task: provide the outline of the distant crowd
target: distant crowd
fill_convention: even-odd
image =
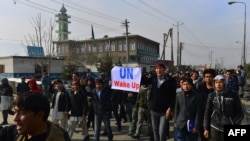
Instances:
[[[117,130],[121,131],[123,128],[122,124],[129,121],[130,123],[127,135],[135,139],[140,139],[143,124],[147,125],[147,134],[150,138],[150,141],[165,141],[172,137],[176,141],[224,141],[224,125],[236,125],[241,124],[244,114],[240,98],[244,97],[244,88],[246,84],[246,73],[242,65],[237,66],[236,69],[221,71],[211,69],[170,72],[167,67],[163,62],[160,61],[155,64],[153,71],[149,72],[142,68],[142,74],[139,92],[133,92],[115,89],[111,89],[112,85],[111,80],[103,73],[97,78],[92,78],[90,74],[81,77],[77,72],[73,72],[70,88],[66,88],[63,80],[59,79],[51,80],[48,73],[44,73],[41,79],[41,86],[38,86],[36,79],[32,78],[27,83],[25,77],[20,78],[23,81],[16,86],[17,97],[14,101],[13,92],[13,88],[10,86],[7,77],[1,80],[2,84],[0,89],[1,101],[0,107],[2,111],[3,121],[1,124],[6,126],[0,128],[0,140],[12,140],[25,141],[38,139],[53,140],[58,140],[67,141],[72,139],[76,127],[81,126],[84,141],[89,141],[90,137],[88,132],[90,127],[94,129],[94,141],[99,141],[101,135],[107,136],[108,141],[113,141],[113,135],[110,123],[110,119],[114,117],[117,125]],[[48,107],[36,104],[44,100],[45,104],[48,99],[49,109],[52,108],[51,121],[48,120]],[[14,120],[17,125],[8,125],[8,114],[14,115]],[[174,135],[170,135],[170,121],[173,120]],[[59,137],[49,135],[54,130],[63,135]],[[33,117],[23,112],[29,112],[33,113]],[[104,129],[102,129],[102,123],[104,123]],[[35,125],[43,127],[45,128],[36,127]]]

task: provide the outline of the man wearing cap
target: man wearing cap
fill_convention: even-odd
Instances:
[[[171,114],[173,110],[175,101],[176,91],[176,80],[165,73],[166,67],[164,63],[162,62],[157,62],[155,66],[155,74],[152,79],[152,87],[151,92],[149,98],[149,104],[151,112],[151,116],[153,132],[155,141],[166,141],[167,134],[166,136],[166,134],[168,129],[169,119],[171,118]]]
[[[226,88],[225,83],[226,81],[224,75],[217,75],[214,79],[215,91],[211,92],[208,96],[205,112],[204,119],[204,133],[203,133],[206,138],[211,138],[208,140],[215,141],[223,141],[224,139],[224,125],[239,125],[244,116],[242,107],[240,99],[236,92],[232,91],[231,90]]]

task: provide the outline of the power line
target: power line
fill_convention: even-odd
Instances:
[[[177,21],[178,23],[179,19],[178,21],[177,19],[172,17],[168,15],[156,8],[148,4],[142,0],[137,0],[140,2],[151,9],[157,12],[165,17],[166,17],[176,22]],[[185,35],[192,35],[193,39],[194,37],[196,41],[197,39],[198,43],[203,44],[193,33],[189,30],[187,26],[184,26],[184,29],[186,29],[188,33],[188,34]]]
[[[152,9],[157,12],[172,20],[175,22],[178,21],[178,20],[168,15],[154,7],[153,7],[150,5],[141,0],[138,0],[139,2],[148,7],[151,9]]]
[[[208,49],[212,49],[212,48],[216,49],[220,49],[224,50],[229,49],[237,49],[239,48],[229,47],[213,46],[210,46],[198,44],[195,44],[184,42],[185,48],[187,46],[201,48]]]
[[[73,6],[64,3],[65,4],[64,5],[73,9],[73,10],[77,10],[81,12],[86,14],[86,13],[90,15],[105,19],[105,20],[112,21],[118,23],[116,22],[120,22],[123,20],[116,17],[110,16],[100,12],[96,11],[94,11],[94,10],[79,4],[74,4],[76,3],[71,2]],[[62,3],[55,0],[50,0],[58,4],[59,4],[64,4]],[[77,8],[78,7],[80,8]]]
[[[27,2],[18,1],[14,1],[20,3],[26,6],[36,9],[38,9],[45,12],[50,13],[57,14],[58,12],[58,10],[53,9],[47,6],[45,6],[41,4],[34,2],[33,2],[26,0]],[[76,16],[72,16],[72,20],[74,20],[81,23],[88,25],[92,24],[99,28],[104,30],[106,31],[110,31],[114,32],[119,30],[111,27],[110,27],[100,24],[87,20],[86,20],[82,18],[80,18]],[[32,4],[29,4],[30,2]],[[28,1],[29,3],[27,3]]]
[[[165,20],[167,19],[164,19],[149,12],[143,9],[132,4],[125,1],[126,0],[121,0],[122,2],[130,6],[131,7],[135,8],[135,9],[143,12],[155,18],[168,22],[170,25],[171,23],[172,22]]]

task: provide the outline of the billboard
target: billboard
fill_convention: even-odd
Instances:
[[[30,57],[44,57],[45,56],[44,52],[43,47],[31,46],[27,46],[28,54]]]

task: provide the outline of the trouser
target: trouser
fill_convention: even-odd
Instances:
[[[53,119],[53,123],[54,123],[58,125],[64,129],[67,130],[68,126],[68,118],[69,117],[65,116],[61,119]]]
[[[218,130],[214,129],[216,128],[211,128],[211,139],[210,137],[209,141],[224,141],[224,132],[222,132]]]
[[[238,93],[240,97],[244,97],[244,86],[239,86],[239,90]]]
[[[138,110],[134,107],[132,110],[132,121],[130,122],[129,129],[129,133],[135,133],[136,128],[136,124],[138,120],[138,113],[137,115]]]
[[[84,137],[84,138],[88,136],[88,130],[87,126],[86,117],[84,117],[82,121],[82,129]]]
[[[13,115],[14,115],[14,113],[11,109],[10,107],[9,109],[5,110],[2,111],[3,121],[3,122],[7,123],[8,121],[8,114]]]
[[[93,130],[94,128],[94,112],[93,107],[89,107],[89,110],[87,120],[87,128],[91,127],[90,126],[91,123],[92,125]]]
[[[166,141],[167,131],[167,124],[169,124],[169,122],[166,118],[166,114],[164,113],[153,112],[151,109],[151,114],[152,126],[153,130],[154,138],[155,141]]]
[[[119,130],[121,130],[121,119],[118,113],[119,107],[118,103],[117,105],[113,105],[112,109],[114,117],[115,117],[117,123],[118,129]]]
[[[104,122],[105,132],[106,130],[109,141],[113,140],[113,136],[111,127],[110,122],[110,113],[105,113],[101,114],[95,114],[95,120],[94,135],[94,141],[100,141],[100,133],[102,120]]]
[[[125,105],[121,104],[120,106],[120,110],[119,115],[121,120],[124,119],[122,120],[127,121],[127,117],[125,107]]]
[[[76,118],[73,120],[70,119],[69,121],[68,130],[67,130],[70,137],[71,139],[73,135],[73,133],[78,123],[79,122],[83,121],[83,117],[77,117],[78,120],[75,120]]]
[[[199,129],[199,136],[198,140],[201,141],[208,141],[208,139],[203,135],[204,131],[203,126],[200,126]]]
[[[143,123],[147,117],[147,114],[148,110],[143,108],[139,107],[138,114],[138,120],[136,125],[136,129],[135,136],[140,136],[141,131]]]
[[[187,127],[185,126],[184,125],[183,129],[174,128],[176,129],[174,129],[175,133],[175,138],[174,136],[175,141],[197,141],[198,139],[198,133],[195,133],[187,131]]]
[[[135,105],[134,103],[127,103],[126,106],[126,113],[128,116],[130,122],[132,122],[133,118],[132,120],[133,116],[132,118],[133,115],[131,114],[133,113],[133,109]]]

